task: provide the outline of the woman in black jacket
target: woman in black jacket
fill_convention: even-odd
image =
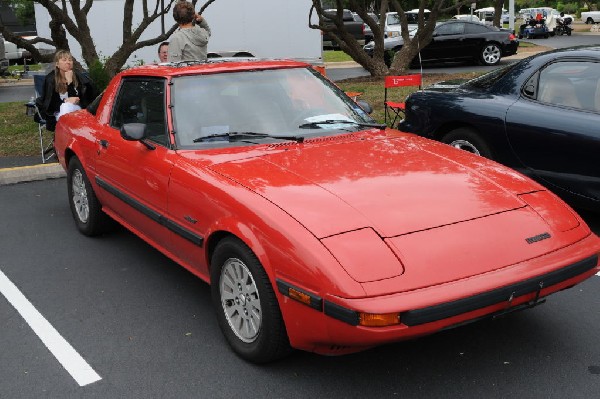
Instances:
[[[56,122],[63,106],[62,114],[67,110],[74,110],[78,107],[83,108],[87,107],[95,98],[95,90],[90,79],[78,72],[73,70],[73,58],[70,52],[66,50],[60,50],[56,52],[54,59],[55,66],[53,71],[46,75],[44,86],[43,96],[38,99],[38,107],[42,115],[46,121],[46,130],[55,131]]]

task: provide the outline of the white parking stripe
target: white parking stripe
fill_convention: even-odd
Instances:
[[[20,314],[45,345],[61,364],[71,375],[81,387],[102,379],[81,356],[76,351],[37,310],[8,278],[0,269],[0,291]]]

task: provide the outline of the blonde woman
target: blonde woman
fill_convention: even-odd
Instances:
[[[82,74],[73,70],[73,58],[70,52],[66,50],[60,50],[56,52],[54,59],[54,70],[47,75],[45,79],[43,96],[39,100],[38,106],[42,114],[46,121],[46,128],[51,131],[54,131],[59,115],[85,107],[95,99],[95,90],[90,80]]]

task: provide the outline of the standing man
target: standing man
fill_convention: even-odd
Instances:
[[[168,52],[169,42],[162,42],[159,46],[158,51],[159,63],[164,63],[168,62]]]
[[[211,34],[209,25],[203,17],[195,12],[193,4],[184,0],[177,2],[173,9],[173,16],[179,27],[173,34],[170,40],[168,52],[168,62],[191,61],[206,61],[207,57],[207,48],[208,40]]]

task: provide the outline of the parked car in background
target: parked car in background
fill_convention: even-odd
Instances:
[[[372,30],[368,24],[359,17],[358,14],[355,17],[355,19],[362,21],[364,25],[363,26],[363,31],[365,40],[365,44],[368,43],[373,40],[373,35]],[[374,13],[368,13],[369,16],[377,23],[379,23],[379,17]]]
[[[440,84],[410,95],[406,102],[406,117],[399,125],[401,130],[418,134],[497,161],[513,168],[537,180],[574,205],[600,213],[600,169],[598,161],[600,150],[600,46],[562,49],[536,55],[462,84]]]
[[[0,36],[0,76],[3,76],[8,70],[9,64],[9,60],[6,58],[5,53],[5,49],[4,44],[5,42],[3,37],[1,33]]]
[[[496,65],[502,57],[516,54],[519,43],[515,36],[510,31],[474,22],[455,20],[451,20],[437,25],[434,30],[431,42],[422,49],[420,54],[422,62],[442,62],[473,61],[487,65]],[[396,52],[402,48],[403,42],[401,37],[384,39],[384,49]],[[372,42],[364,46],[364,50],[372,57],[374,49],[374,43]],[[386,62],[392,61],[386,51]]]
[[[363,28],[364,22],[356,20],[353,14],[350,10],[344,9],[342,13],[342,18],[344,27],[348,33],[349,33],[358,41],[360,45],[364,45],[365,41],[365,36]],[[333,39],[328,32],[324,31],[323,34],[323,48],[337,48],[338,44]],[[325,18],[330,20],[327,24],[333,25],[333,21],[331,19],[337,16],[337,9],[326,9],[324,12]]]
[[[76,226],[85,236],[99,234],[109,216],[211,285],[211,297],[219,326],[234,352],[251,362],[264,363],[287,355],[291,347],[334,356],[432,333],[491,316],[542,304],[544,297],[577,284],[599,272],[600,240],[577,214],[547,189],[510,169],[480,157],[375,123],[355,101],[306,63],[287,61],[241,61],[150,65],[128,69],[114,77],[103,94],[90,107],[61,116],[56,128],[55,145],[60,163],[65,169],[69,203]]]
[[[4,41],[4,45],[6,53],[6,57],[10,63],[15,64],[22,64],[26,62],[31,62],[31,55],[28,51],[21,48],[12,42]]]
[[[503,12],[501,16],[501,23],[504,24],[509,24],[510,22],[510,16],[509,12]],[[512,18],[514,23],[516,20],[516,16]]]
[[[581,12],[581,21],[587,24],[593,24],[600,23],[600,11],[587,11],[585,12]]]
[[[397,12],[388,12],[385,17],[384,30],[384,38],[390,38],[401,37],[401,26],[400,17]],[[409,33],[416,30],[418,27],[419,9],[412,9],[414,10],[404,12],[408,23],[408,29]],[[423,12],[424,20],[427,21],[430,14],[430,10],[424,8]]]
[[[471,22],[483,23],[483,21],[481,21],[477,15],[465,14],[457,14],[452,17],[453,20],[472,21]]]

